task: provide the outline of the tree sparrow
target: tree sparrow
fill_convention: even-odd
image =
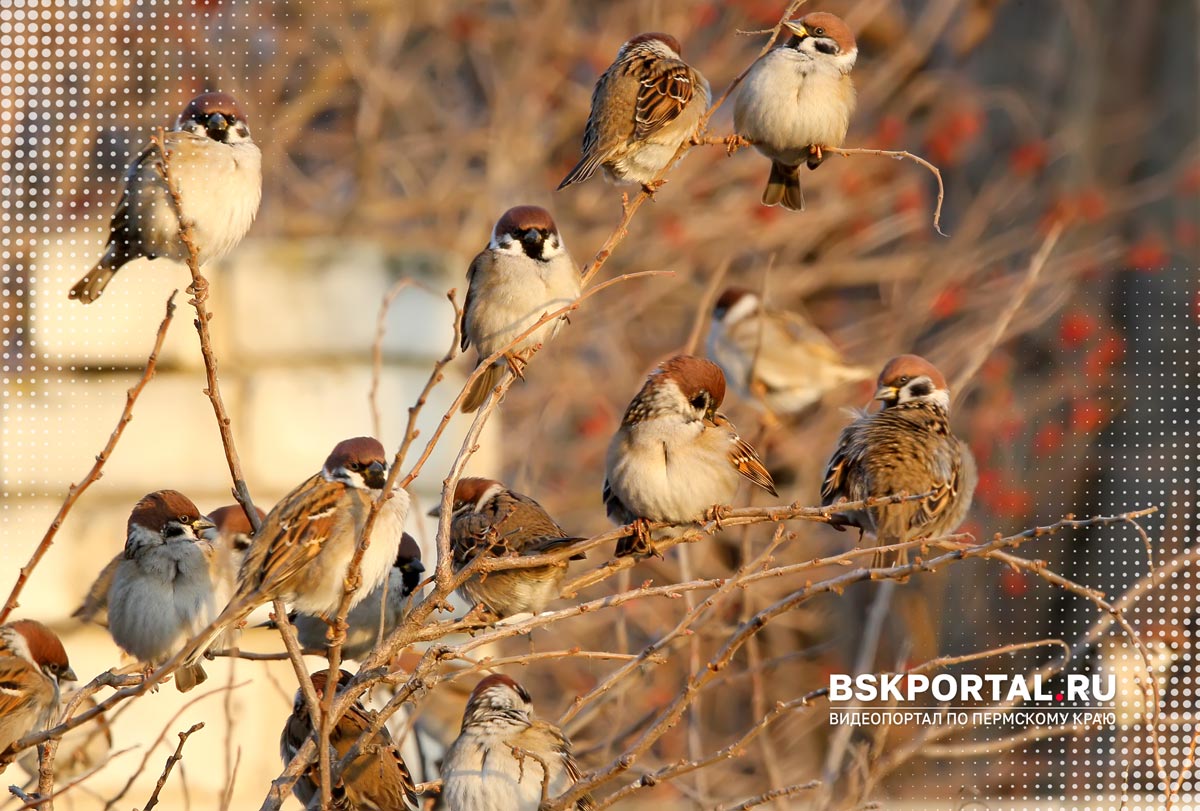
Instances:
[[[702,521],[716,506],[729,504],[735,496],[741,476],[776,496],[773,480],[752,447],[741,439],[728,419],[717,410],[725,396],[725,378],[714,362],[682,354],[668,360],[652,373],[630,404],[608,450],[603,496],[609,518],[619,524],[636,523],[634,536],[622,538],[617,547],[616,556],[653,554],[653,549],[643,525],[649,521],[683,524]]]
[[[201,265],[224,256],[241,241],[257,213],[261,195],[261,152],[252,139],[246,121],[235,100],[227,94],[214,92],[200,95],[191,100],[163,141],[169,157],[169,172],[180,197],[184,220],[191,224]],[[153,260],[162,257],[185,263],[189,254],[180,237],[179,219],[164,177],[160,149],[151,143],[126,170],[123,192],[111,222],[106,251],[98,263],[70,290],[69,297],[88,304],[99,297],[115,273],[128,262],[141,257]]]
[[[380,496],[387,479],[387,463],[383,445],[372,437],[359,437],[339,442],[326,459],[322,469],[281,499],[265,518],[258,533],[254,536],[241,568],[237,590],[215,624],[219,630],[242,621],[257,606],[278,599],[291,602],[298,612],[334,617],[341,603],[349,567],[372,503]],[[387,579],[398,552],[409,507],[409,495],[399,487],[381,506],[361,563],[361,583],[351,600],[351,609]]]
[[[469,477],[459,480],[455,489],[450,534],[454,570],[457,574],[480,554],[492,557],[539,555],[581,539],[568,535],[533,498],[507,489],[500,481]],[[568,570],[565,562],[560,565],[490,572],[473,576],[459,587],[458,593],[465,600],[503,618],[526,613],[539,614],[552,601],[558,598],[560,585]],[[584,559],[581,554],[570,559]],[[436,507],[430,515],[439,513]]]
[[[61,681],[75,681],[76,677],[70,666],[67,654],[58,636],[46,626],[34,620],[19,620],[0,626],[0,754],[25,735],[48,728],[53,722],[59,707],[59,686]]]
[[[421,551],[415,539],[407,533],[403,533],[397,555],[386,579],[372,591],[347,614],[346,621],[349,627],[342,648],[342,656],[359,661],[371,654],[379,641],[387,637],[397,626],[403,618],[409,599],[421,581],[425,568],[421,561]],[[296,614],[294,621],[300,643],[306,650],[326,648],[329,625],[322,617],[309,614]]]
[[[566,317],[547,322],[515,345],[509,346],[517,337],[547,314],[573,302],[581,293],[580,271],[565,247],[549,212],[536,206],[518,206],[508,210],[495,225],[488,247],[476,256],[468,271],[468,290],[463,309],[461,347],[464,352],[473,343],[480,361],[501,350],[505,351],[504,361],[512,372],[520,378],[529,351],[553,337]],[[498,361],[475,381],[463,402],[462,412],[476,411],[499,381],[504,367]]]
[[[726,379],[742,397],[761,402],[771,414],[794,416],[819,403],[825,394],[846,383],[869,378],[871,373],[867,368],[847,365],[830,339],[800,314],[763,307],[756,293],[740,288],[728,288],[717,301],[708,337],[708,356],[722,367]]]
[[[468,699],[460,734],[446,753],[442,766],[443,795],[451,811],[538,811],[542,806],[543,793],[552,798],[570,789],[581,775],[572,752],[571,744],[559,728],[545,721],[534,719],[531,698],[524,688],[508,676],[495,674],[482,679]],[[574,804],[575,811],[590,811],[595,805],[590,796],[585,795]]]
[[[144,497],[135,505],[128,521],[126,542],[123,558],[114,573],[108,596],[108,621],[110,634],[118,646],[147,665],[159,665],[172,657],[213,620],[217,607],[208,557],[199,542],[201,534],[213,526],[187,497],[175,490],[159,490]],[[201,650],[176,672],[175,683],[179,691],[186,692],[208,678],[198,660]]]
[[[204,532],[201,547],[205,552],[213,583],[216,606],[221,607],[227,604],[236,590],[240,570],[252,541],[253,528],[241,505],[237,503],[221,507],[209,513],[208,519],[214,526]],[[223,649],[233,647],[241,633],[235,628],[227,628],[222,636],[213,643],[213,649]],[[255,507],[260,523],[265,520],[266,514],[262,509]]]
[[[419,809],[419,799],[409,771],[387,729],[381,727],[378,733],[361,745],[359,754],[347,766],[331,790],[333,811],[398,811]],[[330,733],[331,761],[337,764],[372,724],[375,714],[365,709],[361,702],[355,701],[340,718]],[[295,695],[292,713],[285,722],[280,739],[280,755],[286,767],[313,732],[308,708],[300,690]],[[293,793],[308,810],[321,810],[320,772],[315,761],[293,786]],[[318,698],[323,699],[327,684],[327,671],[321,670],[310,675]],[[342,670],[338,682],[338,691],[354,677]]]
[[[249,543],[252,529],[240,505],[236,504],[216,509],[207,516],[213,526],[202,531],[202,541],[198,544],[208,560],[214,591],[215,605],[223,606],[232,595],[239,569]],[[125,557],[123,550],[109,562],[91,585],[83,602],[71,615],[83,622],[93,622],[104,627],[108,626],[108,594],[115,572]],[[266,513],[256,508],[261,520]]]
[[[844,21],[829,12],[814,12],[784,25],[793,36],[781,46],[771,50],[752,65],[735,98],[734,119],[736,133],[752,141],[759,152],[772,159],[772,170],[761,201],[768,206],[781,205],[792,210],[803,210],[804,202],[798,173],[801,162],[814,170],[823,160],[822,147],[840,147],[844,142],[855,103],[855,91],[850,74],[858,54],[854,35]]]
[[[583,142],[583,157],[561,182],[558,189],[589,179],[599,167],[612,181],[638,183],[650,190],[655,177],[670,164],[682,143],[693,136],[711,101],[709,84],[702,75],[682,60],[680,44],[675,37],[662,33],[642,33],[627,41],[618,52],[616,59],[599,79],[594,90]]]
[[[978,476],[970,449],[951,432],[948,413],[950,398],[945,378],[932,364],[917,355],[901,355],[890,360],[879,374],[876,396],[883,408],[873,413],[862,412],[842,433],[826,471],[821,494],[823,506],[897,494],[917,495],[932,491],[930,498],[878,506],[834,515],[840,526],[853,526],[873,534],[880,546],[926,537],[934,537],[953,532],[967,516]],[[908,555],[901,551],[897,562],[904,564]]]

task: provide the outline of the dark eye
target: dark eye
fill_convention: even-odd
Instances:
[[[182,524],[190,523],[191,521],[188,516],[184,515],[179,515],[177,521]]]
[[[824,36],[826,30],[822,27],[819,27],[813,30],[816,36]]]
[[[910,381],[911,378],[906,375],[899,378],[898,383],[902,386]]]
[[[363,467],[360,462],[352,462],[348,464],[349,470],[354,471],[360,471]]]

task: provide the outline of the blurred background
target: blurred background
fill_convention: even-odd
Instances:
[[[1200,8],[1194,0],[1123,3],[1107,0],[813,0],[801,10],[834,10],[858,33],[858,107],[846,145],[916,152],[941,167],[947,189],[940,237],[930,225],[937,186],[919,165],[872,156],[834,157],[804,178],[808,210],[798,214],[758,204],[769,164],[752,150],[693,149],[637,217],[599,278],[652,269],[675,275],[625,283],[591,298],[510,392],[467,472],[494,476],[537,499],[574,535],[607,528],[600,500],[604,451],[625,407],[654,363],[685,348],[701,351],[714,296],[731,283],[764,292],[772,306],[806,313],[853,362],[875,369],[901,351],[925,354],[955,386],[954,430],[972,445],[982,475],[967,529],[981,539],[1061,518],[1159,505],[1145,544],[1126,526],[1039,540],[1026,554],[1112,597],[1189,543],[1194,531],[1200,166],[1198,131]],[[755,57],[786,5],[779,0],[418,2],[14,0],[0,4],[0,314],[4,578],[14,579],[65,495],[103,445],[145,360],[170,290],[187,285],[187,269],[161,261],[127,266],[99,302],[83,308],[65,293],[100,254],[124,169],[155,127],[169,126],[191,95],[216,88],[237,96],[264,155],[264,202],[250,235],[223,265],[208,269],[221,381],[251,491],[263,507],[315,471],[338,438],[372,432],[395,448],[416,393],[452,338],[449,288],[465,293],[465,270],[503,209],[525,202],[549,207],[576,261],[586,264],[620,219],[620,190],[599,181],[551,192],[577,158],[593,84],[627,38],[648,29],[672,32],[718,96]],[[207,510],[232,500],[185,297],[158,369],[102,479],[81,499],[23,596],[17,615],[43,619],[61,633],[82,679],[121,662],[106,633],[69,619],[96,571],[122,548],[127,511],[148,490],[177,487]],[[835,808],[863,797],[930,809],[991,797],[995,808],[1027,797],[1091,808],[1124,791],[1152,795],[1162,788],[1146,762],[1139,688],[1125,687],[1118,728],[1030,741],[982,756],[950,746],[875,769],[917,729],[855,730]],[[250,807],[280,769],[274,745],[295,685],[286,663],[214,662],[209,686],[241,685],[184,708],[170,687],[114,719],[115,749],[135,748],[59,801],[72,808],[101,808],[126,786],[125,806],[148,796],[177,730],[206,719],[163,796],[172,805]],[[1035,638],[1077,639],[1097,618],[1092,604],[987,560],[917,577],[899,589],[872,662],[884,670]],[[813,600],[768,627],[632,773],[724,747],[772,706],[825,686],[828,674],[853,669],[874,585]],[[820,701],[777,722],[739,757],[637,794],[621,807],[710,809],[782,784],[823,777],[835,732]],[[744,592],[636,684],[567,725],[585,770],[606,764],[741,620],[799,585],[768,581]],[[774,472],[783,502],[817,503],[824,464],[851,407],[867,403],[870,385],[839,388],[802,418],[771,427],[754,404],[730,394],[724,409]],[[1163,730],[1179,768],[1192,735],[1195,594],[1188,571],[1153,588],[1127,616],[1154,649],[1172,726]],[[635,653],[673,627],[688,607],[681,600],[632,602],[618,613],[561,622],[496,652],[588,646]],[[769,540],[772,526],[727,533],[634,569],[632,583],[726,574]],[[553,720],[616,665],[593,659],[556,659],[506,671],[527,685],[542,716]],[[431,741],[452,739],[472,679],[439,687],[415,709]],[[775,559],[792,563],[849,548],[853,536],[799,523]],[[413,490],[423,503],[435,498],[468,422],[458,417]],[[1134,662],[1120,636],[1106,634],[1072,665],[1073,672],[1119,672]],[[421,416],[427,437],[470,369],[460,358]],[[406,278],[383,325],[377,421],[368,403],[380,300]],[[1055,654],[1035,651],[972,665],[979,672],[1025,672]],[[1036,277],[1026,274],[1030,258],[1057,223],[1064,234]],[[1020,731],[990,729],[952,737],[965,745]],[[254,631],[242,647],[275,651],[277,637]],[[999,346],[991,346],[1001,313],[1020,298]],[[729,105],[714,114],[710,134],[731,132]],[[588,600],[617,588],[611,581],[580,595]],[[413,527],[432,558],[429,527]]]

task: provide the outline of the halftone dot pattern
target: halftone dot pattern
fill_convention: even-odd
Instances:
[[[130,4],[98,3],[87,0],[3,0],[0,4],[0,81],[7,91],[0,103],[0,168],[6,180],[0,193],[0,372],[4,393],[2,490],[6,500],[61,496],[61,489],[41,472],[48,443],[97,442],[88,391],[128,385],[128,370],[141,366],[150,343],[132,338],[127,327],[144,323],[146,301],[136,296],[116,294],[86,308],[66,297],[67,290],[100,256],[126,167],[141,149],[154,127],[170,127],[189,97],[209,88],[249,94],[245,108],[259,108],[246,77],[261,76],[273,46],[269,28],[253,5],[164,0]],[[186,269],[160,261],[149,265],[139,278],[163,277],[162,290],[186,283]],[[103,413],[116,416],[106,400]]]
[[[112,391],[127,388],[144,359],[166,290],[186,283],[185,269],[160,262],[116,282],[100,303],[84,307],[66,298],[66,291],[99,257],[125,169],[155,127],[169,127],[188,98],[203,90],[224,90],[237,96],[252,120],[266,102],[255,93],[258,77],[270,75],[279,33],[264,15],[279,13],[273,5],[196,0],[152,0],[123,4],[78,0],[0,0],[0,158],[0,357],[3,526],[16,525],[27,499],[61,499],[68,477],[78,477],[111,428],[122,402]],[[1034,796],[1094,809],[1159,809],[1161,803],[1147,799],[1162,791],[1157,759],[1173,783],[1187,767],[1195,728],[1171,718],[1193,710],[1196,676],[1192,642],[1197,614],[1193,577],[1187,570],[1127,612],[1130,622],[1142,632],[1164,696],[1164,715],[1156,747],[1139,721],[1081,738],[1064,737],[1024,748],[1023,760],[1003,776],[1013,796]],[[1193,528],[1195,429],[1191,408],[1197,388],[1195,330],[1187,305],[1195,298],[1177,273],[1156,278],[1164,285],[1177,285],[1178,312],[1146,311],[1131,327],[1124,417],[1098,458],[1109,470],[1104,491],[1093,500],[1094,512],[1115,512],[1155,503],[1163,512],[1144,522],[1158,565],[1188,547]],[[1112,599],[1147,571],[1145,548],[1130,528],[1118,526],[1092,533],[1093,551],[1076,572],[1079,582],[1102,589]],[[1124,684],[1142,669],[1142,657],[1112,631],[1095,662],[1109,655]],[[1097,619],[1094,606],[1079,600],[1078,614],[1063,636],[1070,638]],[[70,466],[47,463],[63,444],[76,449]],[[931,771],[928,782],[952,800],[955,787],[943,785]],[[156,285],[151,294],[135,295],[133,288],[141,281]],[[1194,776],[1179,783],[1184,795],[1195,790]],[[182,312],[175,332],[186,333],[188,315]],[[1042,802],[1016,803],[1011,808],[1043,808]]]

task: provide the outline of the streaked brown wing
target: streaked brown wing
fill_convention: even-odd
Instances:
[[[739,436],[735,432],[733,443],[729,453],[730,462],[735,466],[740,474],[756,485],[775,496],[778,494],[770,474],[754,449]],[[715,413],[712,424],[733,430],[732,425],[723,414]]]
[[[475,280],[485,262],[491,261],[491,254],[485,250],[477,254],[470,266],[467,273],[468,285],[462,311],[462,319],[460,325],[460,351],[465,351],[471,344],[467,327],[471,314],[471,310],[474,300]]]
[[[348,490],[343,484],[326,481],[318,472],[282,499],[266,517],[247,554],[240,579],[243,591],[253,590],[275,592],[312,561],[320,551],[324,542],[332,533],[339,519],[338,511],[346,506],[343,502]]]
[[[636,104],[635,121],[635,137],[640,139],[651,135],[679,117],[692,98],[695,91],[694,74],[688,65],[678,60],[657,58],[645,60],[646,78],[642,80]]]

